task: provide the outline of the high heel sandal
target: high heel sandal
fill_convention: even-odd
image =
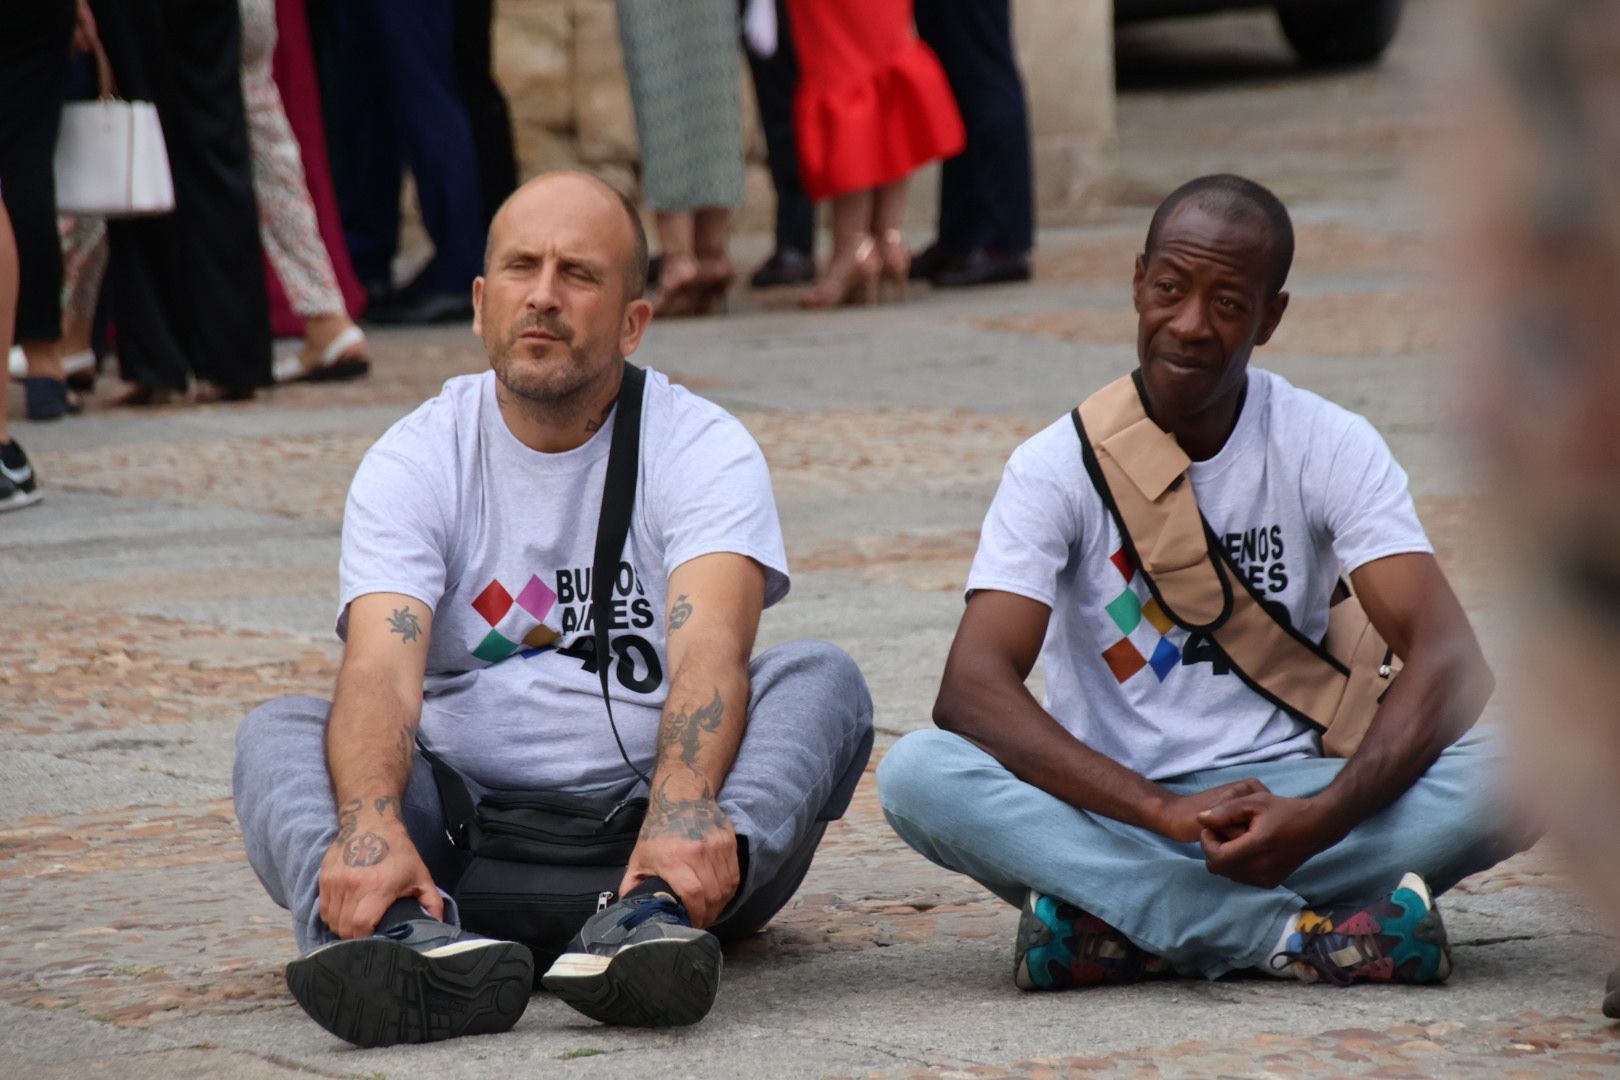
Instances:
[[[730,289],[735,279],[735,272],[728,263],[722,272],[700,277],[697,284],[698,292],[695,302],[694,315],[706,315],[726,312]]]
[[[841,269],[831,262],[824,275],[800,298],[800,306],[807,309],[824,309],[845,304],[860,304],[871,305],[877,302],[882,263],[877,258],[875,240],[869,235],[861,239],[850,262]]]
[[[694,269],[692,275],[671,285],[665,283],[673,264],[667,257],[661,269],[659,280],[652,302],[654,316],[666,318],[690,316],[699,313],[699,306],[705,290],[705,285],[696,267],[696,260],[691,260]]]
[[[878,242],[878,253],[881,260],[881,288],[894,287],[895,301],[903,303],[907,297],[907,285],[911,264],[911,257],[902,235],[898,229],[887,229]]]

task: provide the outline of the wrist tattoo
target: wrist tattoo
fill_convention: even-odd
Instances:
[[[672,837],[700,842],[728,828],[729,820],[714,799],[705,780],[702,796],[695,798],[673,797],[668,791],[670,778],[667,774],[657,778],[641,832],[642,838],[657,838]]]
[[[401,763],[408,772],[414,763],[415,747],[416,725],[410,724],[402,724],[397,743],[397,751]]]
[[[395,818],[402,820],[401,799],[390,796],[374,798],[373,803],[376,812],[380,815],[386,815],[392,813]]]
[[[345,844],[342,857],[345,865],[351,867],[366,867],[375,866],[386,858],[389,852],[389,845],[384,839],[372,831],[353,837]]]
[[[345,803],[339,808],[338,813],[340,828],[337,838],[338,843],[350,840],[354,835],[357,829],[357,821],[359,812],[363,805],[363,800],[355,799]]]
[[[408,606],[394,611],[389,619],[391,632],[400,634],[404,642],[408,643],[416,641],[421,635],[421,628],[417,617]]]
[[[671,610],[668,622],[668,631],[672,633],[682,628],[693,613],[693,606],[688,600],[686,595],[682,594],[677,599],[676,603]]]

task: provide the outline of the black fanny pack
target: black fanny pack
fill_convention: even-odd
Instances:
[[[452,892],[465,927],[474,932],[523,943],[534,952],[538,977],[590,916],[615,897],[648,807],[646,798],[610,799],[547,791],[489,790],[474,804],[467,782],[455,769],[418,742],[433,771],[452,843],[469,857]],[[611,593],[629,528],[637,481],[641,406],[646,373],[626,362],[618,397],[594,552],[591,594],[594,657],[585,664],[598,673],[610,727],[626,766],[646,785],[649,779],[629,758],[614,724],[608,687],[608,664],[593,659],[610,656]]]
[[[453,891],[463,926],[475,932],[525,944],[535,953],[537,975],[548,967],[590,915],[615,897],[645,815],[648,800],[639,797],[615,801],[565,793],[491,789],[475,805],[464,778],[425,746],[421,751],[432,767],[452,843],[469,856]]]

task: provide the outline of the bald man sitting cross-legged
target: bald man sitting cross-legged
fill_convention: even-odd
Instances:
[[[446,836],[447,811],[420,743],[466,780],[468,789],[556,793],[619,808],[632,796],[647,796],[645,818],[595,915],[586,912],[543,981],[566,1002],[606,1023],[689,1024],[706,1014],[719,987],[719,939],[757,931],[796,891],[828,821],[842,815],[872,747],[871,702],[859,671],[845,654],[825,643],[789,642],[750,660],[761,611],[789,591],[784,550],[765,460],[745,428],[722,409],[647,371],[640,405],[639,478],[617,575],[592,575],[621,387],[642,374],[625,364],[648,327],[646,240],[633,208],[611,188],[586,175],[559,172],[533,179],[510,198],[491,225],[484,275],[473,283],[476,323],[493,371],[450,379],[439,395],[397,423],[369,451],[353,480],[344,517],[338,633],[346,642],[334,700],[282,698],[249,714],[238,736],[234,795],[251,863],[275,901],[291,910],[303,956],[288,967],[288,982],[303,1008],[327,1030],[363,1046],[508,1030],[525,1009],[535,970],[530,948],[462,931],[453,899],[475,900],[461,878],[467,854]],[[609,625],[612,720],[604,706],[593,634]],[[591,576],[612,591],[611,616],[596,620]]]

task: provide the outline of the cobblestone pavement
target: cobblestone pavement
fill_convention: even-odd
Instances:
[[[35,1077],[541,1075],[1024,1077],[1620,1075],[1620,1034],[1595,1011],[1602,979],[1620,950],[1567,893],[1555,854],[1540,849],[1468,881],[1441,900],[1456,944],[1457,973],[1445,988],[1329,990],[1261,980],[1183,981],[1055,996],[1021,996],[1010,985],[1012,910],[906,852],[882,821],[869,777],[846,820],[834,826],[802,892],[765,934],[729,952],[727,986],[713,1017],[690,1032],[605,1031],[542,995],[510,1035],[416,1048],[357,1052],[310,1025],[285,994],[281,969],[294,950],[287,918],[264,897],[240,851],[227,785],[234,728],[249,707],[277,694],[329,692],[339,655],[331,631],[339,521],[348,477],[369,441],[450,375],[483,367],[474,339],[449,331],[376,334],[377,372],[357,385],[286,388],[248,405],[91,414],[56,426],[17,425],[48,486],[43,506],[0,521],[0,1075]],[[770,459],[796,574],[794,597],[767,617],[762,644],[813,634],[843,643],[870,674],[881,744],[925,723],[983,510],[1009,449],[1131,361],[1126,276],[1153,197],[1195,172],[1234,167],[1275,183],[1301,222],[1294,308],[1263,363],[1374,418],[1410,470],[1423,518],[1492,648],[1507,625],[1483,513],[1449,440],[1445,327],[1425,311],[1425,214],[1406,161],[1432,128],[1410,97],[1427,52],[1415,33],[1380,72],[1298,78],[1264,17],[1219,20],[1193,35],[1155,26],[1122,47],[1121,175],[1086,226],[1043,233],[1037,284],[833,315],[800,313],[782,298],[743,298],[728,318],[655,326],[642,358],[733,409],[756,434]]]

